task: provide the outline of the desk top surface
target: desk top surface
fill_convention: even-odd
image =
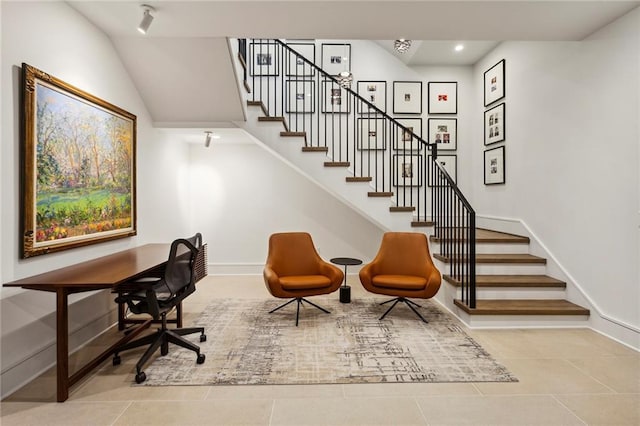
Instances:
[[[49,291],[55,291],[60,288],[66,288],[72,291],[85,291],[103,288],[109,288],[146,273],[164,264],[168,260],[170,244],[148,244],[76,264],[7,283],[3,286],[10,287],[21,287],[29,289]]]

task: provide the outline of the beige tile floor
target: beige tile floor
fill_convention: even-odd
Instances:
[[[69,400],[64,403],[55,403],[55,373],[50,370],[3,401],[0,406],[2,426],[17,425],[273,425],[529,425],[640,425],[640,354],[593,331],[584,329],[468,330],[471,335],[519,378],[519,383],[379,384],[346,385],[171,387],[131,387],[138,353],[123,354],[123,363],[116,368],[107,360],[102,367],[73,388]],[[268,296],[260,276],[210,276],[200,283],[197,293],[186,301],[186,323],[196,317],[213,298],[251,298]],[[72,357],[72,368],[115,339],[117,332],[113,329]],[[353,298],[365,294],[356,277],[349,276]]]

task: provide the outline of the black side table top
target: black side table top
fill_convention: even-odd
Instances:
[[[346,266],[357,265],[358,265],[362,264],[362,260],[354,258],[344,257],[336,257],[338,258],[333,258],[329,261],[335,264]]]

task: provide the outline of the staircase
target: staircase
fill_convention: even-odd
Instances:
[[[433,217],[427,217],[428,207],[415,207],[408,201],[413,201],[413,191],[407,197],[406,188],[381,185],[378,177],[365,174],[360,164],[360,173],[356,173],[356,152],[350,157],[349,152],[343,157],[345,150],[313,143],[311,139],[318,138],[313,129],[300,128],[298,121],[290,126],[291,115],[272,115],[273,107],[269,107],[253,93],[247,100],[247,115],[246,130],[312,178],[333,191],[337,196],[385,229],[400,231],[421,230],[430,236],[433,256],[443,275],[443,286],[436,298],[470,326],[584,326],[589,316],[589,310],[566,300],[566,283],[546,275],[546,259],[529,254],[529,238],[521,236],[479,228],[470,233],[468,221],[464,226],[452,223],[449,216],[435,230]],[[245,57],[238,51],[238,60],[243,72],[242,83],[248,96],[257,84],[254,77],[250,80]],[[443,249],[452,244],[468,245],[470,239],[475,239],[475,251],[467,249]],[[475,257],[475,269],[463,266]],[[257,91],[265,92],[261,81]],[[475,283],[471,281],[469,271],[475,276]],[[447,233],[447,226],[456,231]],[[398,197],[400,191],[405,193]]]

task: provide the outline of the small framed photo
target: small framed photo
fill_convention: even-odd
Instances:
[[[343,71],[351,71],[351,44],[341,44],[323,43],[321,46],[321,60],[321,68],[330,75],[337,75]]]
[[[484,146],[504,141],[505,139],[505,103],[502,103],[484,112]]]
[[[358,118],[358,124],[356,137],[357,143],[357,148],[360,150],[382,150],[386,149],[386,120],[378,118],[376,119]]]
[[[428,118],[428,125],[429,133],[428,140],[431,143],[436,143],[438,151],[451,151],[457,149],[457,119],[447,118],[448,119],[434,118]]]
[[[413,136],[422,137],[422,118],[396,118],[394,119],[406,128],[399,127],[401,126],[396,126],[396,134],[394,140],[394,144],[393,148],[397,150],[418,150],[422,148],[421,143]]]
[[[386,81],[358,81],[357,86],[357,92],[360,96],[383,112],[386,112],[386,91],[387,85]],[[377,112],[368,105],[360,102],[358,104],[358,113],[366,113],[370,112],[373,113]]]
[[[438,155],[436,162],[438,162],[457,185],[457,155]],[[438,172],[434,173],[430,172],[428,176],[428,186],[431,187],[438,186],[442,186],[445,184],[445,180]],[[429,167],[435,167],[432,162],[432,156],[428,155],[428,161]]]
[[[334,81],[326,80],[322,82],[323,94],[323,101],[322,99],[321,109],[323,113],[335,113],[348,114],[350,111],[350,106],[351,102],[349,100],[348,93],[345,89],[341,88],[339,84]]]
[[[422,81],[393,81],[393,114],[422,114]]]
[[[393,186],[406,186],[417,187],[422,186],[422,155],[415,155],[393,154],[394,159],[393,164],[394,169],[393,174]]]
[[[485,107],[505,97],[505,61],[504,58],[484,73],[484,105]]]
[[[280,50],[275,43],[250,43],[251,69],[251,75],[260,77],[269,76],[279,76],[279,54]]]
[[[300,114],[310,114],[315,112],[314,87],[315,82],[312,80],[287,80],[287,97],[286,112]]]
[[[502,146],[484,151],[484,185],[505,184],[505,147],[503,146]]]
[[[457,82],[428,82],[428,114],[457,114]]]
[[[298,54],[295,54],[285,49],[287,55],[286,60],[287,76],[309,77],[315,75],[315,68],[305,61],[303,57],[315,65],[315,52],[316,46],[312,43],[288,43],[286,44]]]

